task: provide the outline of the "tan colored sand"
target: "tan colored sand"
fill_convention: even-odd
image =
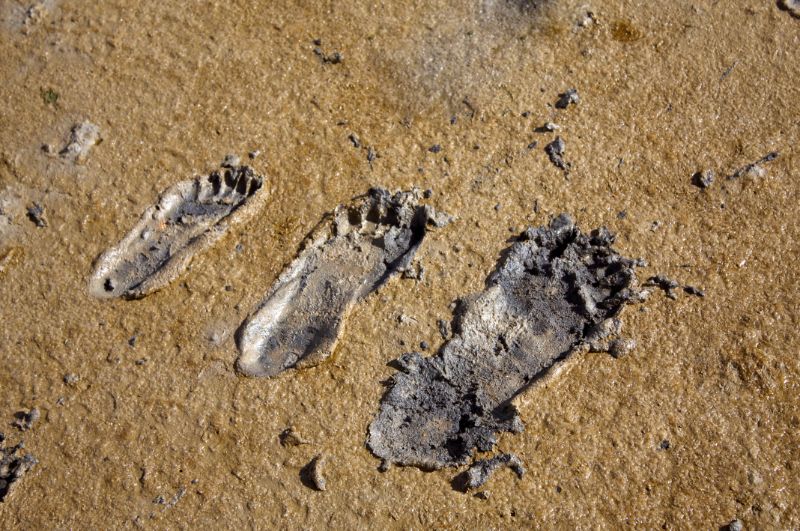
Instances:
[[[103,2],[51,1],[26,22],[27,3],[8,0],[0,12],[0,239],[0,429],[41,461],[0,507],[3,528],[215,527],[290,528],[456,528],[565,527],[716,528],[738,516],[749,529],[800,527],[800,363],[798,359],[798,142],[800,138],[800,22],[769,1],[675,2],[594,1],[595,22],[579,28],[586,2],[564,0],[538,16],[517,14],[500,0],[468,2]],[[571,212],[585,230],[605,223],[619,234],[618,249],[650,261],[642,276],[658,272],[706,289],[706,298],[662,296],[625,313],[625,331],[640,347],[624,359],[587,353],[570,370],[522,399],[526,433],[501,436],[499,450],[517,452],[529,471],[521,481],[505,469],[490,480],[488,501],[457,492],[449,484],[456,470],[393,469],[383,474],[363,443],[391,370],[386,363],[423,340],[438,348],[437,319],[449,318],[453,299],[479,289],[514,228],[543,223],[559,211]],[[296,246],[326,211],[372,185],[433,187],[433,202],[459,220],[428,237],[419,254],[428,272],[424,282],[396,279],[353,311],[331,361],[269,381],[235,376],[233,332],[297,250]],[[123,235],[166,186],[216,167],[226,152],[262,151],[253,166],[273,180],[272,202],[247,226],[240,226],[194,262],[184,279],[141,301],[98,301],[85,293],[93,258]],[[86,119],[99,126],[103,140],[80,166],[44,152],[43,143],[61,150],[73,125]],[[558,123],[572,169],[568,182],[541,150],[554,136],[532,132],[546,121]],[[724,175],[774,149],[782,153],[764,175],[725,182]],[[327,491],[315,492],[300,483],[299,469],[324,452]],[[14,412],[34,406],[43,415],[24,435],[10,426]],[[575,86],[583,101],[564,112],[552,108],[559,92]],[[715,169],[718,181],[705,193],[689,183],[693,171]],[[282,447],[278,435],[292,424],[312,444]],[[48,227],[38,228],[24,216],[33,201],[44,206]],[[316,37],[324,53],[342,52],[342,64],[323,64],[313,50]],[[68,372],[81,376],[75,385],[62,382]],[[357,133],[363,148],[353,148],[348,134]],[[370,166],[366,145],[379,155]],[[415,321],[399,324],[401,312]]]

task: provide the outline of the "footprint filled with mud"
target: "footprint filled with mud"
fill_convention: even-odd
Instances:
[[[467,463],[475,449],[488,452],[495,446],[497,432],[522,432],[523,424],[511,401],[544,375],[551,368],[585,345],[598,343],[618,329],[616,317],[625,304],[640,297],[635,273],[636,261],[622,257],[612,249],[613,235],[601,228],[588,235],[582,233],[568,216],[562,214],[545,227],[527,229],[503,255],[496,269],[486,281],[486,290],[463,300],[456,310],[453,322],[453,336],[434,357],[425,358],[419,353],[408,353],[393,363],[402,371],[393,376],[377,417],[370,425],[367,444],[374,454],[388,463],[434,469]]]
[[[386,189],[374,188],[348,205],[340,206],[323,220],[302,245],[298,256],[281,274],[258,307],[239,329],[237,336],[240,353],[237,363],[239,371],[250,376],[275,376],[292,367],[300,368],[314,366],[329,356],[334,348],[344,320],[352,305],[377,289],[392,276],[408,267],[430,227],[445,225],[450,218],[426,205],[420,205],[420,191],[390,193]]]
[[[137,224],[118,244],[106,251],[96,260],[94,271],[89,282],[89,292],[97,298],[140,298],[167,285],[181,274],[189,264],[193,256],[215,242],[234,224],[243,222],[256,212],[266,198],[262,177],[257,175],[247,166],[228,165],[206,176],[179,182],[162,193],[157,203],[146,210]]]

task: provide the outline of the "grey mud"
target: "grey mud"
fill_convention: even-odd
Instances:
[[[569,217],[562,214],[545,227],[527,229],[503,254],[494,272],[487,278],[485,290],[461,301],[454,313],[453,336],[434,356],[426,358],[419,353],[408,353],[392,363],[400,370],[391,379],[378,414],[369,428],[367,444],[374,454],[388,463],[431,469],[460,465],[469,461],[476,449],[482,452],[493,450],[498,432],[520,432],[524,426],[512,402],[514,398],[579,349],[598,344],[619,329],[617,316],[625,304],[641,298],[634,269],[639,262],[621,256],[611,247],[615,236],[603,228],[584,235]]]

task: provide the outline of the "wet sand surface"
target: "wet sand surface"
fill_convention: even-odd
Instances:
[[[39,460],[0,505],[3,528],[179,528],[193,526],[269,528],[529,528],[716,528],[738,517],[748,529],[800,527],[800,362],[798,358],[798,142],[800,138],[800,20],[770,1],[707,2],[559,1],[532,10],[522,1],[428,2],[102,2],[8,0],[0,6],[0,309],[0,431]],[[639,346],[624,358],[593,352],[574,357],[570,370],[519,398],[524,433],[501,435],[496,451],[517,454],[528,470],[522,480],[502,469],[487,483],[488,500],[452,489],[451,478],[466,467],[429,472],[396,467],[382,473],[364,441],[397,357],[426,341],[434,353],[443,342],[436,320],[451,318],[451,301],[480,289],[510,237],[529,225],[540,226],[566,211],[586,230],[606,224],[616,234],[619,253],[648,261],[639,278],[662,274],[705,290],[702,298],[679,292],[675,301],[656,290],[647,303],[624,310],[624,334]],[[417,254],[426,271],[423,281],[396,278],[352,309],[332,357],[316,367],[259,380],[236,374],[234,332],[296,252],[297,246],[327,211],[372,187],[433,189],[430,203],[458,219],[428,236]],[[162,290],[138,301],[93,299],[86,290],[94,258],[122,237],[169,185],[214,170],[228,153],[240,154],[272,191],[264,209],[193,260],[186,275]],[[73,127],[86,121],[99,127],[101,140],[83,158],[61,153]],[[299,472],[318,454],[324,455],[325,491],[307,488]],[[560,136],[569,173],[552,165],[544,148]],[[42,416],[25,432],[12,426],[15,413],[37,407]],[[775,150],[779,157],[732,180],[725,177]],[[711,169],[717,177],[707,190],[691,184],[694,172]],[[291,425],[309,444],[281,445],[279,435]],[[559,94],[576,87],[581,102],[557,109]],[[556,132],[535,132],[548,121],[561,126]]]

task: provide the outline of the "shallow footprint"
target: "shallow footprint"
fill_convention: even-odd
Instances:
[[[259,306],[236,332],[240,354],[237,363],[239,371],[250,376],[275,376],[289,368],[314,366],[329,356],[335,346],[344,318],[353,304],[381,286],[389,277],[407,268],[430,226],[443,226],[450,219],[427,205],[420,205],[418,191],[392,193],[378,188],[358,197],[349,205],[342,205],[324,219],[302,245],[298,256],[281,274]]]
[[[157,203],[146,210],[137,224],[117,245],[106,251],[95,260],[95,268],[89,283],[89,293],[100,298],[139,298],[163,287],[176,278],[185,270],[193,256],[218,240],[233,224],[243,222],[256,212],[268,194],[262,189],[263,179],[246,166],[225,166],[209,175],[179,182],[162,193]]]

